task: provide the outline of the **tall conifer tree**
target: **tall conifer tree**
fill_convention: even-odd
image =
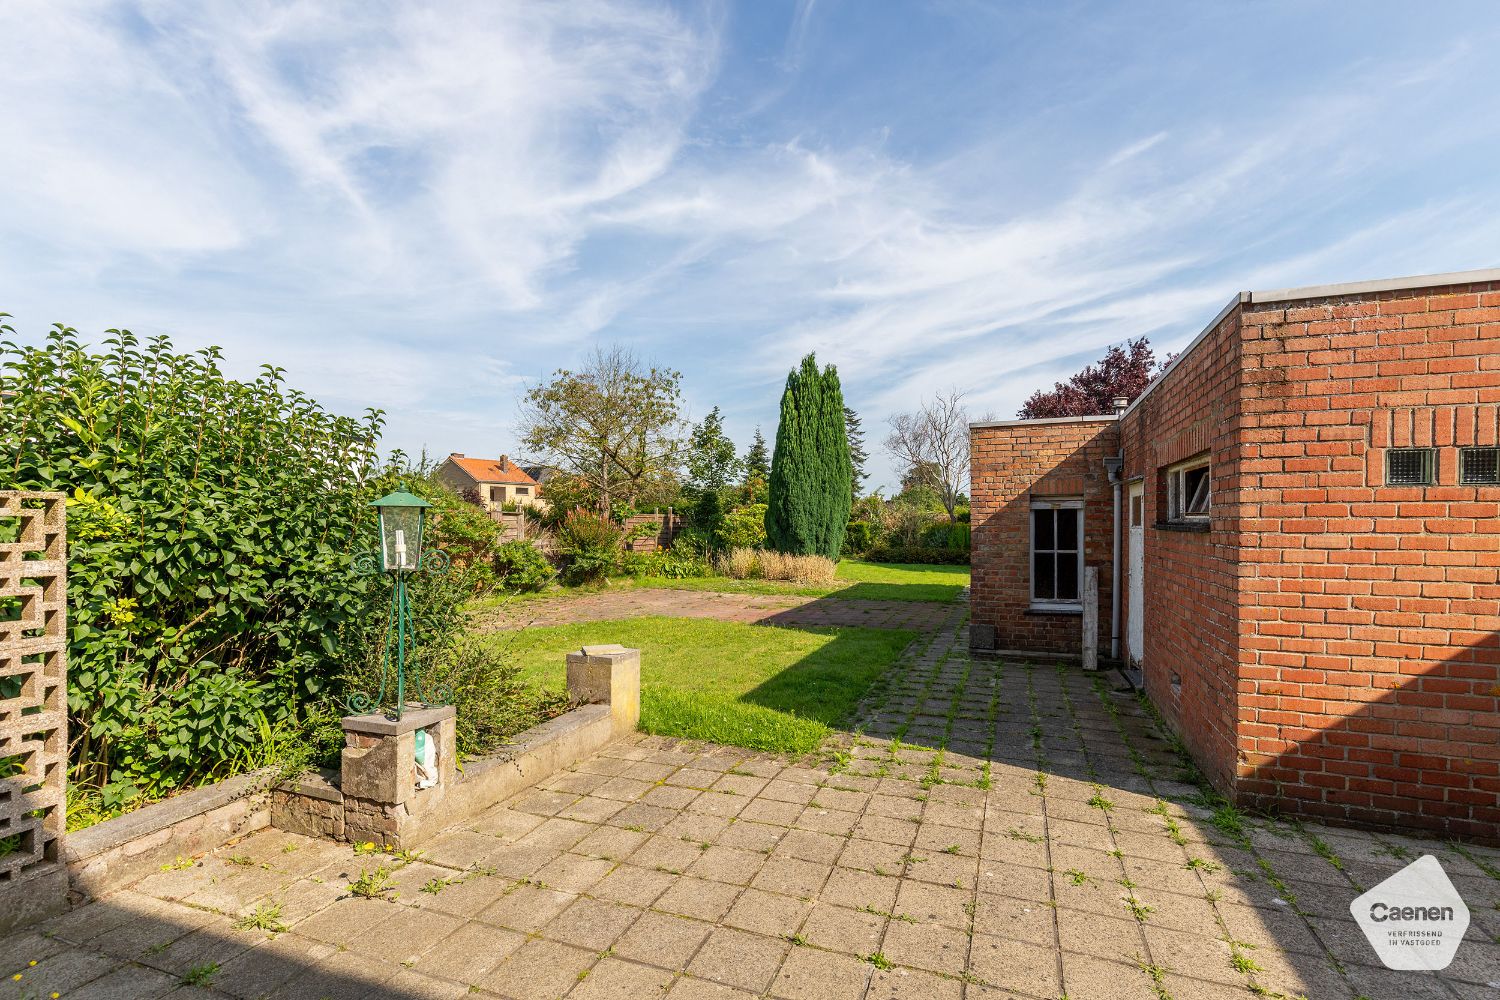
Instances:
[[[842,545],[852,498],[852,471],[841,387],[834,365],[819,371],[813,353],[787,376],[771,465],[769,506],[765,517],[769,545],[779,551],[796,554],[818,554],[837,560]]]
[[[857,501],[863,488],[863,483],[868,477],[865,470],[868,454],[864,446],[864,435],[861,424],[861,419],[852,408],[845,406],[844,411],[847,437],[852,469],[851,490],[852,499]]]

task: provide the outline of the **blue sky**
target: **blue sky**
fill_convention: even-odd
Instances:
[[[841,369],[846,395],[878,442],[887,416],[938,390],[965,389],[973,416],[1011,416],[1022,399],[1124,339],[1144,334],[1162,349],[1181,348],[1235,291],[1500,265],[1500,17],[1492,3],[1148,3],[754,0],[732,3],[252,2],[9,0],[0,7],[5,68],[0,93],[0,305],[28,339],[59,320],[92,334],[112,326],[172,334],[181,346],[223,345],[236,375],[271,361],[333,410],[387,409],[389,446],[488,455],[520,451],[512,433],[517,393],[597,345],[617,342],[681,371],[692,417],[720,404],[742,447],[758,423],[772,437],[784,373],[809,349]],[[895,481],[877,446],[874,485]]]

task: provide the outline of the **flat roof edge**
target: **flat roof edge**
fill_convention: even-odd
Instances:
[[[1177,354],[1158,377],[1153,380],[1130,404],[1121,414],[1122,418],[1128,415],[1167,378],[1186,357],[1237,307],[1249,301],[1253,292],[1240,292],[1230,299],[1219,312],[1182,351]]]
[[[1250,292],[1248,301],[1255,303],[1287,301],[1372,293],[1386,291],[1409,290],[1456,285],[1491,282],[1500,282],[1500,267],[1475,270],[1311,286]]]
[[[968,426],[971,430],[976,429],[1021,426],[1032,426],[1052,424],[1065,424],[1101,421],[1115,421],[1119,419],[1118,415],[1112,414],[1100,415],[1072,416],[1065,417],[1021,419],[1002,421],[982,421],[970,422]]]

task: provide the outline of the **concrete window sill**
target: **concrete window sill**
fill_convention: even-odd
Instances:
[[[1083,611],[1081,606],[1071,608],[1067,607],[1042,607],[1032,606],[1026,611],[1026,615],[1045,616],[1081,616]]]
[[[1164,521],[1155,522],[1154,527],[1159,530],[1178,532],[1197,533],[1207,533],[1212,529],[1209,521],[1184,521],[1180,522]]]

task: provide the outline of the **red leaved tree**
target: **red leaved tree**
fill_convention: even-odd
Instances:
[[[1170,355],[1159,367],[1148,339],[1142,337],[1124,344],[1112,346],[1101,360],[1084,368],[1065,382],[1056,383],[1052,390],[1035,392],[1023,405],[1017,416],[1023,419],[1112,414],[1116,397],[1124,397],[1133,400],[1162,372],[1171,359]]]

